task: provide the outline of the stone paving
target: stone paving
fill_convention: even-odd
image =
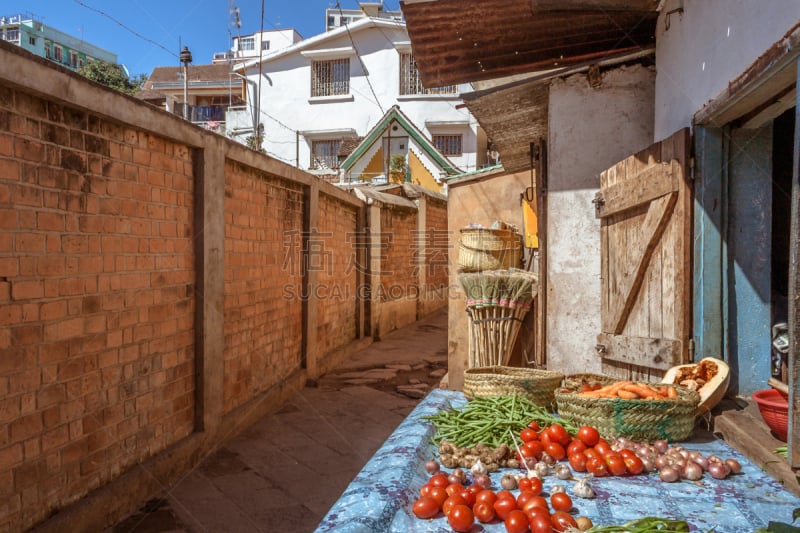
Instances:
[[[391,433],[417,404],[445,376],[447,363],[447,315],[445,308],[411,325],[391,333],[356,355],[341,368],[322,377],[298,393],[277,412],[262,419],[226,444],[167,491],[153,496],[141,510],[111,528],[105,533],[200,532],[287,532],[300,533],[312,531],[358,472]]]

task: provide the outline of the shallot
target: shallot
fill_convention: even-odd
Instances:
[[[425,463],[425,467],[426,471],[430,474],[434,474],[438,472],[440,468],[438,462],[432,459]]]

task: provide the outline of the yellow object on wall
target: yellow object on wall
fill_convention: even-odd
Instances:
[[[523,207],[523,219],[524,227],[525,245],[527,248],[538,249],[539,245],[538,228],[538,218],[536,210],[536,202],[535,198],[531,201],[530,201],[523,197],[522,201]]]

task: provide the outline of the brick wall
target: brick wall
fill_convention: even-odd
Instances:
[[[328,353],[356,339],[357,304],[360,291],[358,285],[359,274],[364,272],[365,266],[359,258],[359,247],[364,239],[359,237],[357,223],[357,211],[353,206],[345,204],[328,195],[320,195],[318,220],[319,226],[318,236],[313,239],[319,247],[318,263],[313,266],[317,272],[317,283],[319,298],[317,305],[317,348],[323,353]]]
[[[425,238],[426,260],[426,284],[429,289],[440,289],[446,287],[449,282],[449,272],[448,268],[449,254],[454,253],[450,236],[452,231],[448,229],[447,214],[447,202],[430,198],[426,201],[426,233]]]
[[[380,315],[381,300],[360,301],[360,284],[378,283],[365,269],[368,228],[355,239],[358,224],[368,218],[364,201],[308,174],[194,126],[174,116],[100,86],[0,40],[0,531],[25,530],[39,523],[44,530],[103,530],[161,491],[242,428],[279,407],[306,382],[372,340],[363,337]],[[413,297],[404,291],[416,284],[417,212],[406,199],[404,206],[387,205],[369,218],[381,223],[384,240],[381,283],[401,286],[403,298],[385,303],[392,328],[414,321]],[[303,272],[320,254],[300,243],[312,244],[314,232],[322,236],[330,267]],[[340,287],[341,297],[307,299],[309,285]]]
[[[79,498],[130,467],[191,433],[193,425],[194,379],[193,329],[192,160],[187,148],[148,132],[125,126],[78,109],[0,85],[0,401],[0,529],[20,529],[46,517],[52,509]]]
[[[417,227],[417,211],[404,208],[385,205],[381,211],[381,300],[395,300],[416,295],[418,284],[418,271],[416,263],[417,258],[416,247],[421,239]]]
[[[225,233],[224,356],[224,408],[227,412],[265,391],[300,367],[302,352],[302,307],[299,299],[291,297],[301,289],[302,267],[303,190],[299,184],[228,162],[225,174]]]

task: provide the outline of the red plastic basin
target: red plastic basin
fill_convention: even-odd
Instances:
[[[768,426],[779,439],[785,442],[787,441],[788,419],[788,402],[779,391],[772,388],[755,392],[752,397],[757,404],[762,417]]]

